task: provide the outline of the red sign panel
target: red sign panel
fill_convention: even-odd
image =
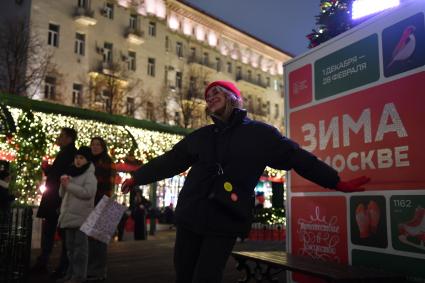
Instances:
[[[347,228],[346,201],[344,196],[337,197],[293,197],[291,207],[291,227],[292,253],[298,255],[307,256],[316,259],[341,263],[348,263],[347,234],[346,226]],[[298,275],[294,278],[298,282],[322,282],[320,281],[313,281],[311,277],[307,280],[302,280],[305,276]]]
[[[292,108],[303,105],[312,101],[312,65],[308,64],[294,71],[289,74],[289,104],[290,108]]]
[[[425,113],[424,109],[425,101],[424,91],[425,71],[417,74],[371,88],[299,111],[290,114],[290,137],[296,141],[302,146],[338,170],[344,179],[354,178],[363,175],[371,177],[372,182],[366,186],[369,190],[414,189],[423,189],[425,185],[425,152],[423,143],[425,139]],[[297,175],[292,173],[291,188],[293,192],[321,191],[322,189]]]

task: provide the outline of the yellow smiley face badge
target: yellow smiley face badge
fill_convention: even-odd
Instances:
[[[224,186],[223,184],[225,190],[228,192],[231,192],[233,190],[233,186],[232,185],[230,182],[224,182]]]

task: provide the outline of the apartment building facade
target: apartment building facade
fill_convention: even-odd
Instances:
[[[15,0],[5,4],[0,14],[4,18],[24,19],[30,26],[30,36],[37,36],[45,45],[45,51],[50,55],[45,77],[35,91],[34,98],[125,115],[140,119],[147,119],[168,124],[196,128],[207,122],[204,112],[203,89],[208,82],[219,79],[234,81],[240,89],[244,98],[244,105],[251,117],[268,122],[283,130],[284,111],[283,92],[283,62],[292,59],[290,55],[239,30],[185,3],[175,0]]]

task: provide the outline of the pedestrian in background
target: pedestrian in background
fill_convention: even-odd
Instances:
[[[41,200],[37,213],[37,218],[43,218],[41,236],[41,253],[32,269],[32,272],[47,272],[47,266],[53,248],[54,238],[56,232],[61,202],[59,195],[60,178],[73,162],[76,150],[75,146],[75,142],[77,138],[77,132],[71,128],[63,127],[59,135],[56,140],[56,144],[61,148],[51,166],[45,160],[42,164],[42,169],[46,177],[46,189],[43,194]],[[63,232],[62,235],[62,250],[59,263],[52,275],[55,279],[63,277],[67,269],[68,261]]]
[[[109,157],[106,141],[100,137],[93,137],[91,140],[90,145],[93,163],[95,167],[95,175],[97,179],[97,189],[95,199],[95,205],[97,205],[104,195],[111,197],[114,192],[114,186],[116,173],[115,166],[110,155]],[[89,238],[89,259],[87,277],[87,281],[101,281],[106,279],[107,273],[107,244],[92,238]]]
[[[337,171],[323,162],[291,140],[281,135],[277,129],[264,123],[247,118],[247,112],[243,110],[241,93],[233,83],[226,81],[215,81],[208,85],[205,92],[206,110],[215,124],[203,127],[190,133],[175,145],[171,150],[147,163],[132,174],[132,178],[123,182],[122,189],[125,194],[133,186],[147,184],[176,175],[191,168],[179,196],[175,214],[177,228],[174,258],[177,283],[194,283],[221,282],[224,267],[238,236],[245,237],[250,230],[254,203],[254,189],[266,166],[282,170],[293,169],[303,177],[323,187],[346,192],[358,191],[360,186],[367,182],[369,178],[363,177],[347,182],[341,182]],[[225,190],[239,189],[228,196],[227,202],[252,204],[243,211],[243,216],[236,217],[223,207],[212,195],[212,176],[225,175],[230,177],[232,186],[228,184],[224,186]]]
[[[134,221],[134,240],[146,240],[147,238],[146,222],[146,218],[148,210],[151,206],[149,201],[145,198],[143,197],[142,192],[139,190],[135,192],[134,201],[134,203],[132,207],[132,211],[131,215]]]
[[[95,169],[91,161],[91,152],[90,148],[86,146],[81,146],[75,154],[74,164],[66,170],[66,174],[61,176],[59,194],[62,200],[58,224],[60,228],[64,229],[66,242],[66,247],[69,265],[65,277],[61,282],[70,283],[81,283],[86,281],[88,260],[88,236],[79,229],[94,208],[94,200],[97,188],[97,181],[94,174]]]

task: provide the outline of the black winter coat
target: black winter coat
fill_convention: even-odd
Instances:
[[[214,156],[224,156],[222,164],[225,173],[232,177],[232,181],[244,192],[239,191],[239,198],[251,198],[254,207],[254,189],[266,166],[283,170],[293,169],[303,177],[326,188],[334,188],[339,180],[338,173],[332,168],[308,152],[299,147],[296,143],[282,136],[276,128],[261,122],[251,120],[246,117],[246,110],[235,109],[228,123],[217,121],[212,125],[205,126],[191,133],[175,145],[172,149],[143,166],[135,172],[133,176],[137,184],[146,184],[162,179],[171,177],[186,170],[191,167],[179,196],[175,214],[176,224],[181,225],[197,233],[236,236],[246,236],[250,229],[252,218],[252,210],[246,211],[246,220],[241,221],[234,219],[208,198],[210,188],[208,186],[211,175],[210,165],[218,159]]]
[[[46,178],[46,189],[42,196],[39,208],[37,213],[37,217],[42,218],[57,219],[59,215],[59,212],[61,201],[59,194],[60,178],[70,166],[73,162],[76,151],[75,145],[72,143],[60,149],[52,165],[45,170]]]

